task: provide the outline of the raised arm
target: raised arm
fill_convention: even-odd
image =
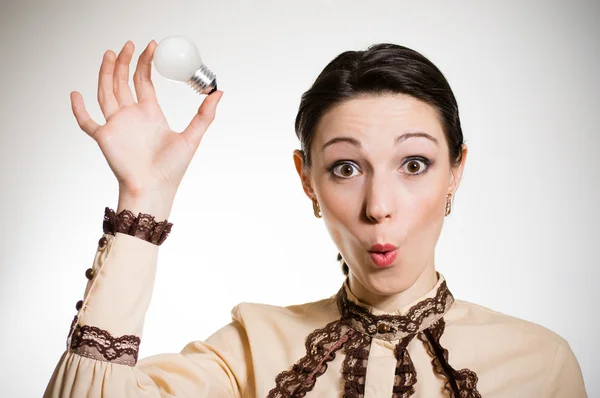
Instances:
[[[128,85],[129,64],[134,50],[134,44],[128,40],[116,60],[113,51],[105,52],[99,75],[98,100],[107,123],[101,126],[89,117],[79,92],[71,93],[72,108],[79,127],[97,142],[119,184],[119,200],[116,212],[106,207],[103,229],[92,266],[86,273],[88,280],[82,300],[76,306],[77,311],[67,338],[67,347],[59,361],[47,387],[44,397],[160,397],[183,396],[206,397],[241,397],[241,388],[246,372],[244,363],[245,337],[243,328],[235,322],[218,331],[217,346],[199,342],[189,343],[181,353],[158,355],[138,361],[138,351],[142,336],[145,315],[149,305],[154,283],[159,248],[170,232],[171,224],[167,221],[178,186],[205,132],[214,119],[217,105],[222,95],[219,90],[206,97],[187,128],[181,134],[171,131],[157,102],[150,76],[152,59],[156,43],[152,40],[140,57],[134,77],[137,102]],[[220,349],[218,343],[220,338],[228,341]]]

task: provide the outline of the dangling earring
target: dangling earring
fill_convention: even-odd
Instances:
[[[449,193],[446,198],[446,205],[445,216],[448,216],[451,212],[452,203],[451,201],[452,195],[453,194]]]
[[[320,207],[317,201],[313,197],[313,210],[315,217],[320,218],[322,218],[322,216],[321,212]]]

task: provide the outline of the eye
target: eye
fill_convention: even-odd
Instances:
[[[346,161],[335,162],[328,170],[337,177],[346,179],[351,178],[357,175],[352,172],[358,171],[358,166],[352,162]]]
[[[403,165],[403,167],[406,166],[407,174],[414,176],[419,175],[427,171],[430,164],[430,162],[428,159],[419,157],[420,158],[411,158],[406,161]]]

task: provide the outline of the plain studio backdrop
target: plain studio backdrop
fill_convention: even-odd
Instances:
[[[293,164],[292,151],[299,146],[293,127],[300,98],[328,62],[345,50],[362,50],[379,41],[401,44],[422,52],[443,71],[456,95],[469,152],[463,180],[437,246],[436,266],[446,277],[455,297],[540,324],[567,338],[580,363],[590,397],[600,396],[600,353],[597,340],[599,289],[599,124],[600,7],[598,2],[514,1],[425,2],[391,1],[191,1],[180,2],[54,1],[3,1],[0,15],[2,74],[0,153],[2,189],[0,279],[1,351],[0,395],[8,397],[38,397],[42,393],[65,347],[68,329],[86,285],[85,270],[91,265],[102,230],[104,206],[117,207],[117,182],[95,142],[79,129],[70,107],[69,92],[79,90],[93,119],[105,123],[96,99],[97,77],[103,54],[108,48],[118,53],[128,39],[136,45],[130,80],[138,57],[150,40],[183,34],[197,44],[205,64],[216,73],[224,94],[216,119],[205,136],[179,190],[169,219],[175,226],[160,250],[158,272],[151,305],[147,314],[140,356],[179,351],[189,340],[204,339],[230,320],[230,308],[242,301],[287,305],[322,299],[335,294],[343,281],[336,250],[321,220],[314,217],[310,200],[304,195]],[[203,99],[185,84],[166,80],[153,68],[153,79],[159,101],[173,130],[185,129]]]

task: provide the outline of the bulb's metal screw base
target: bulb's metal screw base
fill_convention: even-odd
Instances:
[[[205,66],[203,64],[187,82],[198,94],[210,94],[217,90],[217,84],[216,75]]]

